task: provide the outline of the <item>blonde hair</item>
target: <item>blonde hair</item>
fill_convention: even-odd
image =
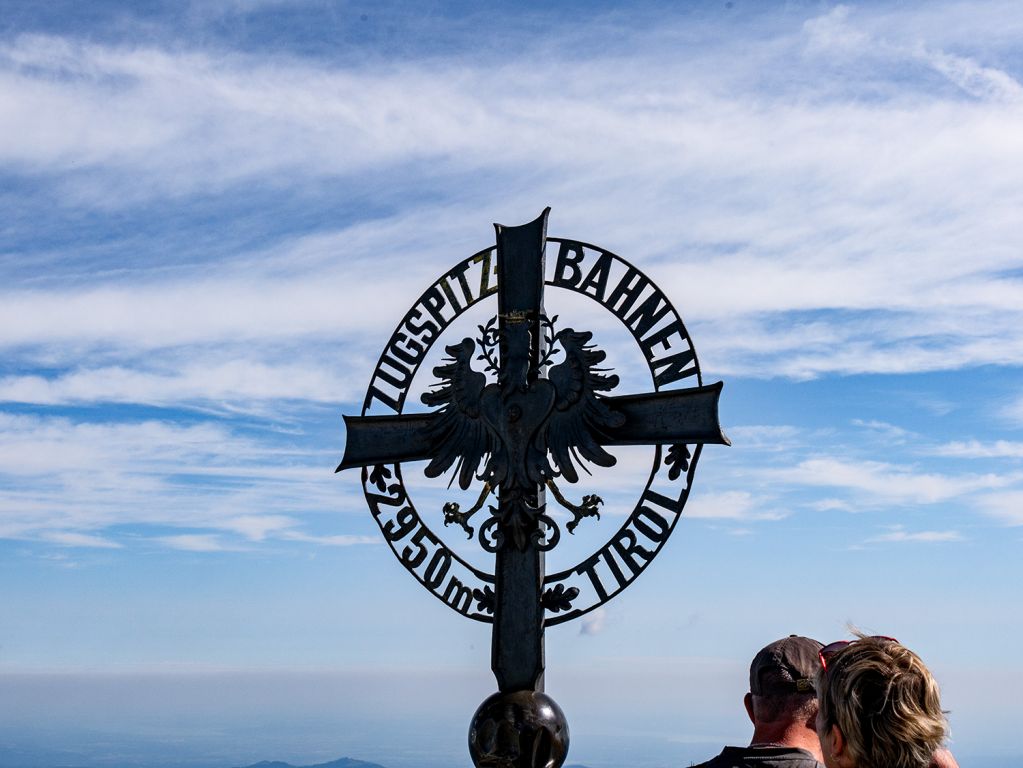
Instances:
[[[947,721],[940,705],[939,688],[932,675],[917,655],[896,641],[862,636],[829,658],[826,669],[819,671],[816,684],[819,701],[818,730],[822,735],[835,723],[841,731],[852,761],[859,768],[926,768],[933,754],[942,744],[946,735]]]

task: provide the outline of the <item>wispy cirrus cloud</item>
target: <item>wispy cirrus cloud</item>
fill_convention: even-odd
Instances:
[[[121,548],[121,544],[101,536],[76,532],[58,531],[51,531],[44,534],[43,539],[62,546],[110,549],[116,549]]]
[[[320,402],[334,402],[358,399],[365,386],[367,375],[361,372],[357,377],[350,364],[330,371],[324,362],[299,364],[291,360],[273,361],[245,359],[246,350],[235,348],[238,359],[224,360],[227,350],[207,361],[193,359],[181,368],[174,368],[170,359],[165,360],[158,370],[151,370],[152,361],[129,367],[125,364],[107,367],[78,369],[48,377],[36,374],[0,377],[0,402],[52,405],[75,403],[128,403],[177,406],[199,402],[230,402],[239,405],[252,401],[286,399]],[[368,370],[372,364],[367,360],[363,368]]]
[[[779,520],[785,515],[769,508],[765,509],[762,503],[751,492],[735,490],[708,494],[700,494],[687,503],[684,515],[689,518],[702,519],[743,520]]]
[[[286,277],[275,270],[298,250],[288,242],[263,250],[238,273],[152,281],[142,271],[112,282],[5,294],[1,342],[11,347],[93,344],[126,349],[276,340],[309,346],[316,339],[345,339],[387,328],[415,294],[406,269],[381,269],[379,259],[396,264],[406,242],[420,251],[429,238],[408,236],[428,222],[437,241],[458,222],[534,215],[538,198],[556,204],[555,234],[600,234],[598,239],[645,265],[692,318],[709,367],[727,374],[807,377],[864,372],[900,373],[1023,362],[1023,285],[1008,273],[1016,264],[1014,213],[1023,202],[1012,170],[1023,158],[1010,74],[931,45],[921,49],[909,14],[883,26],[876,11],[839,7],[787,29],[773,28],[770,43],[744,39],[740,58],[729,47],[683,50],[672,44],[672,28],[624,30],[646,51],[640,55],[567,57],[547,39],[536,52],[466,68],[461,59],[437,57],[428,64],[348,65],[281,55],[270,61],[221,52],[93,43],[57,36],[20,36],[0,46],[0,91],[9,107],[0,126],[3,165],[30,179],[60,173],[67,205],[133,208],[142,194],[171,200],[203,191],[245,195],[245,186],[262,179],[284,190],[336,179],[364,183],[394,170],[396,188],[406,188],[409,169],[424,161],[451,179],[431,199],[370,227],[342,228],[320,243],[334,242],[335,261],[293,259]],[[876,99],[864,99],[853,82],[837,93],[811,74],[837,56],[863,60],[863,77],[888,85]],[[957,82],[1001,82],[1001,91],[973,87],[970,98],[907,74],[923,62]],[[749,74],[773,67],[793,75],[788,89],[765,89]],[[536,54],[559,75],[556,84],[538,87]],[[957,6],[927,12],[959,18]],[[16,379],[7,384],[22,393],[29,383]],[[640,91],[616,86],[643,81]]]
[[[936,446],[930,452],[935,455],[959,458],[979,459],[1000,458],[1011,458],[1016,459],[1023,458],[1023,442],[1003,440],[995,440],[989,443],[975,440],[955,441]]]
[[[964,537],[957,531],[951,530],[937,531],[933,530],[927,531],[907,531],[899,526],[890,531],[867,539],[867,543],[944,543],[961,541]]]
[[[358,502],[345,499],[333,483],[329,459],[307,449],[288,445],[288,436],[255,438],[241,435],[224,426],[210,423],[180,424],[164,421],[113,423],[76,423],[66,418],[0,415],[0,532],[1,537],[48,541],[66,546],[117,548],[123,546],[125,529],[169,545],[224,548],[274,539],[333,544],[362,543],[358,535],[310,530],[317,513],[328,513],[336,525],[345,519],[334,515]],[[180,538],[155,533],[167,529],[193,529]]]
[[[834,458],[814,458],[802,461],[793,468],[763,470],[765,476],[784,482],[816,487],[837,488],[854,493],[861,502],[871,504],[934,504],[974,493],[1009,487],[1020,482],[1023,477],[1019,474],[942,474],[934,472],[920,472],[911,467],[875,461],[852,461]]]
[[[220,537],[215,534],[179,534],[170,536],[158,537],[154,540],[172,549],[193,552],[220,552],[232,549],[230,545],[225,544]]]
[[[954,3],[916,12],[843,7],[737,28],[731,43],[681,46],[679,40],[699,37],[700,18],[626,24],[615,46],[580,49],[560,43],[588,31],[585,23],[526,42],[519,53],[475,60],[440,53],[421,60],[357,62],[277,52],[258,56],[208,46],[108,41],[59,34],[14,36],[0,41],[0,169],[50,202],[34,212],[122,222],[91,244],[90,267],[75,231],[45,251],[46,269],[25,272],[32,245],[13,246],[0,262],[0,274],[12,276],[0,291],[0,401],[42,408],[116,403],[161,409],[154,421],[107,426],[64,418],[5,422],[0,457],[6,480],[4,530],[12,536],[98,536],[124,521],[180,526],[212,547],[283,540],[346,544],[361,534],[310,530],[307,517],[337,502],[285,444],[268,433],[277,403],[356,402],[385,336],[432,277],[491,240],[488,220],[527,220],[548,202],[555,206],[550,234],[583,237],[618,251],[647,271],[684,312],[709,376],[810,378],[861,373],[904,373],[1023,363],[1023,283],[1018,272],[1020,188],[1019,85],[1009,69],[984,59],[1006,30],[982,28]],[[900,465],[800,456],[791,430],[764,427],[737,433],[747,443],[794,457],[789,469],[769,471],[779,487],[828,489],[830,509],[861,502],[930,503],[1013,486],[1016,476],[943,474]],[[153,255],[141,234],[139,259],[125,263],[122,219],[193,214],[226,204],[253,204],[261,221],[291,197],[318,201],[339,213],[253,240],[238,235],[251,220],[225,221],[234,238],[183,263]],[[709,497],[693,496],[687,516],[736,520],[778,519],[783,513],[746,491],[725,484]],[[951,44],[942,19],[975,26],[974,48]],[[265,419],[244,436],[224,415],[240,413]],[[64,467],[43,486],[35,480],[56,455]],[[899,427],[865,419],[860,426],[897,437]],[[978,448],[948,444],[943,455],[981,456]],[[619,477],[609,473],[593,480],[602,493]],[[641,461],[625,456],[620,469],[634,471]]]
[[[985,494],[978,497],[974,503],[981,511],[1006,525],[1013,526],[1023,525],[1023,490],[1012,489],[1002,492]]]

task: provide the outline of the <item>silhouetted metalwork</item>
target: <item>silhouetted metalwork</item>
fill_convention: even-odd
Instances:
[[[543,692],[544,627],[579,617],[619,593],[640,574],[663,546],[682,512],[703,443],[727,444],[716,415],[721,383],[703,387],[695,352],[680,317],[657,287],[634,267],[610,252],[577,241],[550,239],[560,245],[552,274],[546,277],[547,209],[533,222],[519,227],[496,226],[497,244],[461,262],[432,285],[403,318],[376,365],[361,416],[345,416],[348,440],[339,470],[361,466],[368,504],[398,560],[439,599],[469,618],[492,623],[492,667],[500,690],[479,709],[470,732],[470,749],[475,765],[558,768],[567,753],[568,731],[563,714]],[[548,506],[546,492],[573,517],[564,527],[569,535],[590,517],[597,521],[603,500],[593,492],[570,501],[559,482],[579,483],[578,466],[612,467],[617,461],[608,446],[645,444],[656,446],[651,475],[631,515],[601,549],[571,569],[546,576],[543,555],[562,540],[562,530]],[[612,396],[620,378],[601,366],[606,357],[587,332],[558,326],[558,317],[546,315],[543,304],[545,284],[580,293],[602,303],[628,327],[647,360],[654,392]],[[476,569],[445,546],[418,515],[401,478],[401,463],[426,460],[425,475],[436,478],[450,472],[462,492],[480,486],[473,505],[463,511],[457,501],[445,502],[439,516],[445,526],[456,525],[495,557],[493,574]],[[405,399],[426,353],[456,316],[496,292],[497,312],[478,332],[444,348],[448,356],[433,371],[436,383],[420,398],[433,412],[404,415]],[[692,377],[698,386],[682,389],[661,389]]]

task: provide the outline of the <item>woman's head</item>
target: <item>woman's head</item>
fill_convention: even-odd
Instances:
[[[917,655],[892,639],[861,636],[831,656],[825,657],[825,666],[819,673],[816,685],[819,702],[817,725],[826,764],[831,768],[926,768],[933,754],[943,742],[946,732],[946,719],[941,709],[938,685],[929,671]]]

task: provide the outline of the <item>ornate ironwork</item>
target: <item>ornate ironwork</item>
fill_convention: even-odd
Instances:
[[[462,615],[494,624],[492,665],[501,692],[542,691],[544,627],[571,620],[599,606],[628,586],[660,551],[683,511],[703,443],[728,444],[717,420],[717,403],[722,383],[703,387],[696,355],[682,320],[661,291],[641,272],[615,254],[579,241],[551,238],[559,253],[548,276],[545,262],[547,210],[535,221],[517,228],[497,225],[497,244],[457,264],[425,291],[397,327],[374,369],[361,416],[345,416],[348,440],[339,470],[360,466],[369,507],[398,560],[432,593]],[[571,569],[545,576],[542,555],[561,541],[561,529],[549,512],[545,491],[573,517],[565,527],[570,535],[589,518],[600,520],[601,497],[585,492],[578,504],[568,500],[558,482],[579,483],[578,466],[612,467],[617,461],[608,446],[655,445],[653,467],[633,512],[603,547]],[[623,321],[643,352],[652,378],[653,392],[613,396],[619,377],[601,367],[607,356],[592,341],[592,332],[558,327],[558,315],[547,317],[543,308],[544,286],[574,291],[597,301]],[[428,478],[450,474],[463,492],[478,484],[478,500],[464,512],[455,501],[444,502],[440,518],[446,526],[455,524],[495,557],[493,575],[474,568],[445,546],[419,516],[401,479],[401,463],[425,460]],[[433,369],[434,385],[420,399],[433,410],[424,414],[403,414],[405,401],[424,358],[448,325],[468,308],[496,293],[497,312],[476,334],[444,347],[447,357]],[[475,527],[471,522],[486,506],[490,515]],[[391,412],[383,416],[368,413],[376,407]],[[692,379],[697,387],[671,388]],[[488,746],[486,761],[496,759]]]

